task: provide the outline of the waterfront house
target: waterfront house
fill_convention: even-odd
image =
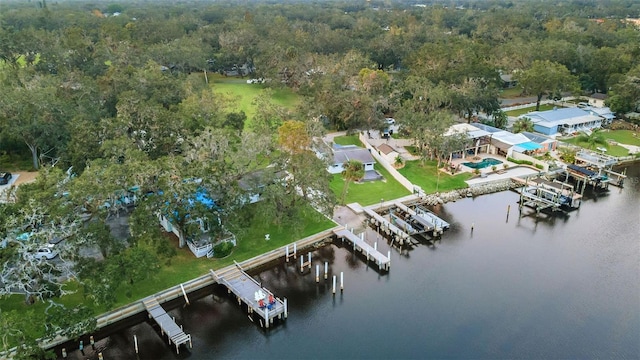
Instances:
[[[333,160],[326,170],[333,174],[339,174],[343,172],[345,163],[351,160],[355,160],[360,162],[363,164],[365,175],[364,180],[376,180],[381,178],[381,177],[374,168],[375,160],[368,149],[363,148],[353,145],[342,146],[334,143],[332,150],[333,152]]]
[[[540,154],[543,154],[550,151],[555,151],[557,147],[557,140],[542,135],[529,132],[522,132],[521,134],[527,137],[531,141],[541,146],[533,152]]]
[[[463,133],[467,135],[469,141],[464,149],[452,153],[450,157],[453,158],[464,158],[468,155],[474,156],[480,153],[489,153],[492,133],[483,128],[481,124],[474,123],[474,124],[461,123],[452,125],[445,133],[444,136],[450,136]]]
[[[545,111],[534,111],[521,116],[518,118],[528,118],[533,122],[535,131],[545,135],[554,136],[558,134],[567,135],[579,132],[589,132],[602,126],[604,118],[592,111],[588,111],[577,107],[573,108],[561,108]]]

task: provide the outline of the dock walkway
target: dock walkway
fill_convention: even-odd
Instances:
[[[192,348],[192,344],[191,335],[184,333],[183,329],[177,325],[172,317],[170,317],[154,297],[152,297],[143,301],[145,307],[148,313],[150,318],[153,318],[160,328],[162,335],[166,334],[169,342],[174,344],[176,348],[176,352],[179,353],[179,346],[188,342]]]
[[[335,235],[340,238],[345,239],[349,241],[354,245],[354,249],[360,251],[367,256],[368,261],[370,256],[374,259],[379,269],[389,270],[390,266],[390,257],[382,254],[378,250],[367,243],[361,238],[350,231],[343,229],[334,230]]]
[[[254,278],[250,276],[236,263],[236,272],[229,269],[223,273],[218,274],[211,269],[210,272],[213,278],[219,283],[227,287],[228,291],[236,296],[239,304],[244,303],[248,308],[249,314],[256,314],[261,318],[260,322],[263,327],[268,328],[270,324],[273,324],[273,319],[276,318],[282,319],[287,317],[287,307],[286,298],[284,301],[276,297],[267,289],[261,286]]]

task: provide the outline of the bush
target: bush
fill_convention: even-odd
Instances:
[[[533,165],[533,163],[532,161],[524,160],[517,160],[513,158],[509,157],[508,156],[507,160],[514,163],[522,165],[522,164],[527,165]]]
[[[543,165],[539,164],[535,164],[535,167],[538,169],[543,169],[544,167]]]
[[[222,258],[227,256],[232,252],[234,245],[232,242],[228,241],[222,241],[213,247],[214,257],[218,258]]]

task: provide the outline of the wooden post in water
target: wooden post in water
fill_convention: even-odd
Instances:
[[[340,289],[342,293],[344,289],[344,275],[342,271],[340,274]]]
[[[324,279],[327,280],[328,276],[328,262],[325,262],[324,265]]]
[[[369,250],[367,247],[366,254],[366,258],[368,264],[369,258]]]
[[[318,264],[316,264],[316,278],[315,276],[316,283],[319,283],[319,277],[320,265]]]
[[[297,257],[297,243],[294,243],[293,246],[293,256],[295,260]]]
[[[62,348],[61,353],[62,357],[65,358],[67,357],[67,353],[65,348]]]
[[[390,255],[390,249],[388,252],[388,258],[389,260],[387,264],[387,271],[390,267],[390,258],[391,260]]]
[[[134,337],[134,345],[135,353],[138,354],[139,352],[137,337],[134,333],[133,339]]]
[[[90,343],[93,350],[95,350],[95,344],[94,337],[92,336],[90,336]]]
[[[79,349],[84,357],[85,353],[84,355],[84,349],[83,340],[80,340],[79,345]]]
[[[269,312],[268,307],[265,307],[265,325],[268,330],[269,327]]]
[[[103,355],[101,351],[99,354],[98,352],[98,360],[103,360]]]
[[[301,274],[304,270],[304,256],[301,256],[300,264],[300,268]]]
[[[311,272],[312,264],[312,254],[310,251],[308,254],[309,269]]]
[[[289,260],[289,245],[286,245],[285,251],[286,253],[286,262],[290,261]]]
[[[374,250],[378,251],[377,250],[377,242],[378,241],[374,242]]]

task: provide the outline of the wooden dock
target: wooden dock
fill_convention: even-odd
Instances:
[[[227,267],[227,271],[217,273],[212,270],[209,271],[215,281],[227,287],[229,293],[233,293],[236,297],[239,305],[243,303],[247,306],[249,314],[256,314],[259,318],[261,326],[268,329],[274,318],[284,319],[288,316],[287,309],[287,299],[282,300],[276,297],[267,289],[263,287],[254,278],[250,276],[236,262],[236,267],[235,271]]]
[[[364,208],[363,210],[367,216],[369,216],[371,223],[379,226],[379,231],[384,233],[390,236],[394,236],[397,241],[402,245],[406,242],[410,242],[410,235],[405,232],[398,227],[388,221],[376,212],[369,208]]]
[[[154,319],[159,326],[162,335],[166,334],[170,344],[174,344],[176,348],[176,352],[179,353],[179,349],[180,345],[187,343],[192,347],[191,335],[184,333],[183,329],[176,324],[174,318],[170,317],[158,302],[155,297],[151,297],[142,301],[148,313],[149,317]]]
[[[373,258],[375,262],[379,269],[388,271],[390,267],[390,252],[387,257],[378,251],[378,250],[367,243],[360,237],[356,235],[350,231],[345,229],[341,229],[337,230],[334,230],[335,235],[341,239],[345,239],[349,241],[353,244],[355,250],[357,250],[364,254],[369,261],[369,258]]]

